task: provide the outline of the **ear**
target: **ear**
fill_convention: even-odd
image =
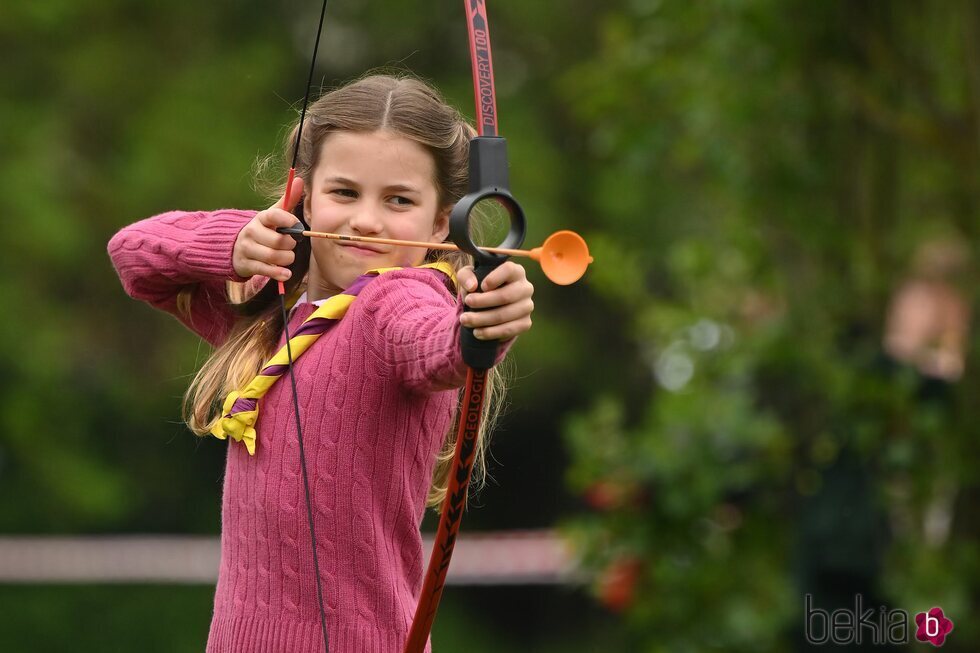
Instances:
[[[312,211],[311,210],[311,193],[305,192],[303,196],[302,202],[303,220],[308,228],[312,229],[311,218]]]
[[[452,204],[440,210],[437,214],[433,226],[433,230],[432,234],[433,238],[436,242],[443,242],[449,236],[449,219],[452,209]]]

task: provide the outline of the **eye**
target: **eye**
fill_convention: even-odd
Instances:
[[[347,188],[336,188],[338,189],[331,190],[330,193],[341,197],[347,198],[356,199],[358,196],[357,192],[351,189]]]
[[[414,202],[410,199],[403,196],[393,196],[390,198],[396,205],[403,206],[413,206]]]

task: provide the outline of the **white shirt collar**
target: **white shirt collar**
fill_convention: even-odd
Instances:
[[[299,297],[294,306],[299,306],[300,304],[309,302],[308,295],[305,290],[304,293]],[[317,306],[320,306],[330,298],[324,298],[324,299],[313,301],[312,303]]]
[[[288,316],[291,319],[298,307],[305,303],[310,303],[309,301],[307,292],[304,292],[298,299],[293,306],[289,309]],[[329,299],[329,297],[323,299],[312,302],[316,308],[320,306]],[[312,310],[316,310],[315,308]]]

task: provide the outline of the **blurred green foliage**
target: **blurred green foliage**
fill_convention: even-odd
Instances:
[[[501,131],[509,139],[512,187],[529,215],[529,245],[561,227],[583,231],[597,259],[583,285],[551,288],[537,271],[535,326],[514,348],[519,371],[509,419],[495,436],[493,477],[465,528],[538,527],[563,520],[611,613],[568,604],[571,637],[555,617],[539,621],[553,636],[508,635],[508,624],[529,626],[547,598],[517,609],[513,600],[443,607],[436,633],[448,651],[467,640],[494,650],[532,650],[781,651],[800,648],[805,591],[824,607],[859,588],[887,605],[916,611],[940,604],[957,624],[947,649],[975,650],[980,631],[967,617],[978,613],[977,334],[973,331],[965,374],[944,402],[923,402],[920,379],[881,355],[885,309],[918,244],[937,233],[955,233],[976,250],[980,230],[980,11],[968,0],[931,3],[776,0],[490,2]],[[103,252],[118,228],[164,210],[266,206],[251,184],[253,161],[274,149],[301,101],[319,6],[298,0],[197,3],[45,0],[0,5],[0,122],[0,185],[10,274],[0,277],[0,301],[8,308],[0,341],[0,492],[0,531],[8,533],[217,532],[224,443],[194,440],[179,422],[179,398],[207,351],[174,321],[126,299]],[[434,82],[470,115],[472,96],[462,6],[335,0],[329,6],[316,80],[328,87],[377,67],[409,68]],[[23,634],[49,626],[54,646],[107,650],[60,618],[87,602],[101,605],[90,619],[119,642],[139,643],[159,609],[173,625],[159,633],[167,651],[201,646],[211,589],[5,587],[1,593],[0,649],[33,650]],[[929,539],[923,523],[943,506],[953,517],[947,538]],[[974,273],[962,288],[975,301]]]
[[[584,175],[593,181],[580,198],[602,222],[592,240],[599,252],[590,285],[623,316],[638,366],[646,367],[651,382],[630,390],[599,389],[590,409],[567,419],[567,433],[574,459],[567,478],[596,510],[567,524],[597,574],[596,593],[623,614],[646,651],[805,651],[803,594],[813,593],[818,607],[843,607],[863,592],[867,603],[917,612],[941,605],[957,625],[946,647],[964,651],[976,649],[980,557],[978,553],[977,332],[972,333],[966,375],[939,401],[929,401],[928,383],[884,356],[881,345],[888,299],[907,276],[916,247],[929,237],[954,234],[974,249],[980,236],[980,11],[975,3],[718,2],[629,2],[597,16],[597,56],[567,70],[559,83],[586,149]],[[975,267],[957,281],[968,300],[976,301]],[[940,514],[951,522],[948,533],[931,537],[929,521]]]

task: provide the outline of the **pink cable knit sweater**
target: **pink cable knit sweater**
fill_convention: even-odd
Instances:
[[[362,290],[345,317],[298,359],[295,367],[326,609],[331,653],[401,653],[422,585],[424,561],[419,527],[435,458],[452,421],[466,369],[459,353],[459,304],[437,271],[410,269],[381,275]],[[249,456],[243,444],[229,440],[222,504],[221,562],[207,651],[227,653],[313,653],[323,649],[290,385],[284,376],[261,401],[256,456]],[[116,233],[107,248],[127,294],[174,315],[213,346],[222,343],[233,325],[234,316],[224,303],[224,281],[242,279],[233,272],[231,257],[234,240],[255,212],[222,209],[214,212],[170,212],[138,222]],[[196,285],[189,318],[176,314],[176,294],[190,285]],[[314,310],[313,304],[302,303],[290,315],[291,333]]]

